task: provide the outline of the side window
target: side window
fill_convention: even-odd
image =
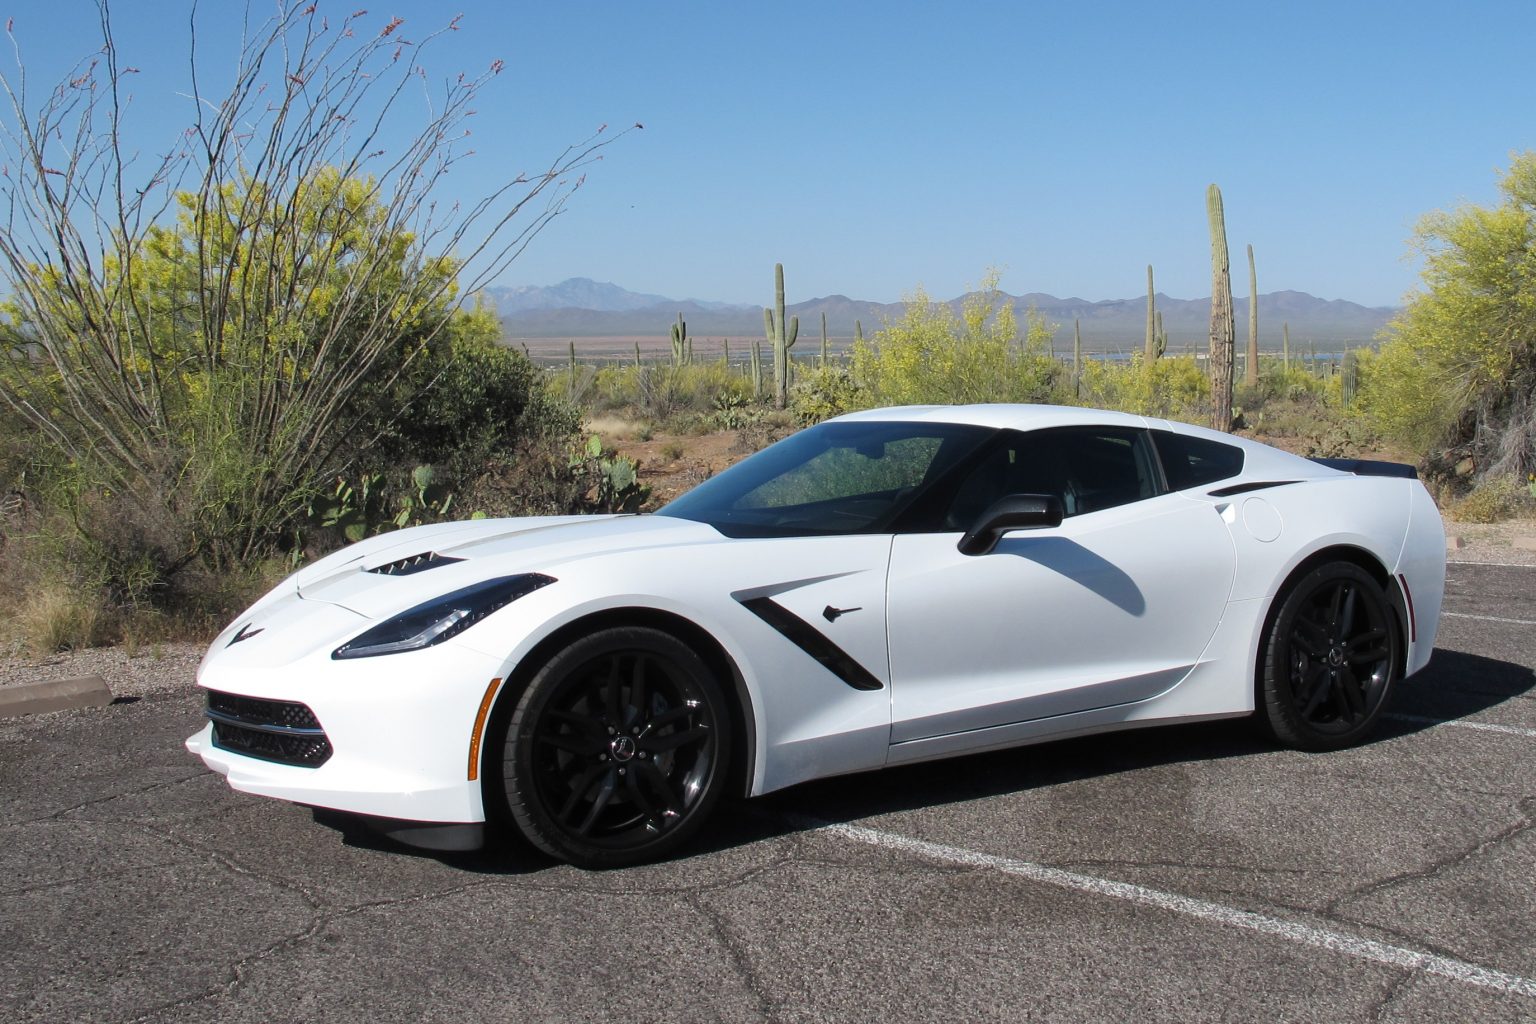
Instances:
[[[1155,458],[1145,431],[1123,428],[1085,428],[1073,427],[1022,433],[1010,432],[956,488],[943,524],[948,530],[968,529],[991,503],[1006,494],[1031,493],[1052,494],[1061,498],[1066,517],[1105,509],[1155,496],[1159,491]]]
[[[1154,431],[1153,436],[1169,487],[1173,490],[1182,490],[1200,486],[1235,476],[1241,472],[1244,464],[1244,453],[1242,449],[1215,441],[1164,431]]]

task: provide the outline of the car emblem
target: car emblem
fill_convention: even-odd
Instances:
[[[264,631],[264,627],[254,629],[250,629],[251,623],[247,623],[241,627],[226,646],[232,646],[235,644],[248,639]]]
[[[637,744],[632,737],[625,735],[620,735],[612,741],[610,748],[615,761],[620,762],[626,762],[634,758],[637,752]]]

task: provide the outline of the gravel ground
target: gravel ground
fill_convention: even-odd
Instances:
[[[102,676],[114,697],[142,696],[155,691],[189,689],[194,686],[196,669],[207,645],[194,641],[151,645],[139,648],[131,657],[123,647],[96,648],[78,652],[68,652],[42,657],[13,650],[0,657],[0,686],[21,684],[94,675]]]
[[[99,648],[76,653],[63,653],[41,658],[12,649],[0,658],[0,686],[92,675],[102,675],[114,696],[142,696],[150,692],[191,688],[195,682],[195,670],[207,645],[199,642],[155,644],[138,649],[131,657],[123,648]],[[1515,541],[1521,538],[1536,540],[1536,520],[1517,520],[1495,524],[1446,523],[1447,537],[1461,537],[1465,546],[1447,553],[1450,562],[1536,565],[1536,550],[1514,547]]]

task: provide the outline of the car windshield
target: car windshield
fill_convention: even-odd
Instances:
[[[926,489],[995,433],[994,429],[967,425],[893,422],[829,422],[801,431],[756,454],[707,481],[660,509],[657,514],[707,523],[731,537],[819,535],[881,532]]]

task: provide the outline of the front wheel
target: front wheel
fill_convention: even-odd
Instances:
[[[1402,663],[1401,630],[1381,587],[1368,573],[1352,563],[1336,562],[1319,566],[1295,582],[1285,592],[1266,637],[1260,661],[1259,716],[1273,736],[1290,746],[1315,751],[1339,749],[1360,742],[1373,728]]]
[[[552,657],[532,678],[509,722],[504,746],[503,778],[508,807],[521,832],[537,847],[556,857],[585,868],[618,867],[659,858],[690,837],[708,814],[724,785],[729,756],[729,716],[720,687],[703,661],[677,638],[651,628],[610,628],[582,638]]]

